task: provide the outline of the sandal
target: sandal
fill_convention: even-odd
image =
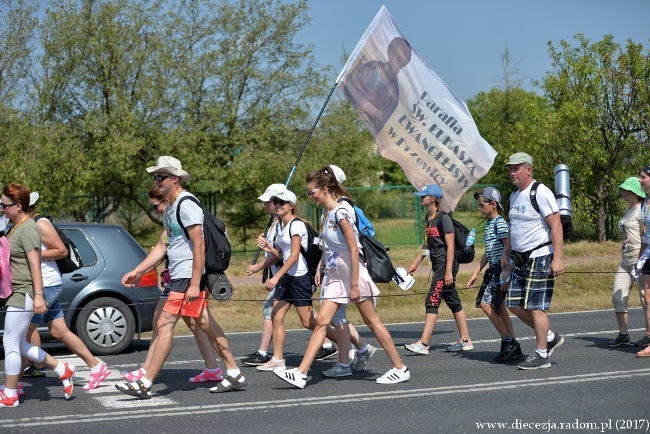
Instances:
[[[135,381],[138,387],[137,389],[130,383],[116,384],[115,387],[120,391],[128,395],[136,397],[140,399],[149,399],[152,397],[151,388],[144,385],[140,379]]]
[[[140,369],[131,372],[127,371],[120,371],[119,374],[128,382],[135,382],[135,381],[140,379],[144,376],[141,372]]]
[[[650,346],[648,347],[647,347],[643,350],[640,351],[636,353],[636,357],[650,357]]]
[[[230,376],[226,376],[226,378],[230,384],[226,386],[221,382],[215,387],[209,389],[210,393],[221,393],[233,391],[242,390],[248,385],[247,381],[242,380],[244,374],[241,373],[235,377]]]

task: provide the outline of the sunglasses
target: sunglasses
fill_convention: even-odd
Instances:
[[[480,204],[479,202],[478,207],[479,209],[483,209],[486,206],[494,203],[492,202],[488,202],[486,203]]]
[[[273,204],[277,206],[283,206],[288,203],[287,201],[276,198],[275,197],[272,201]]]
[[[159,206],[163,203],[161,202],[160,202],[156,204],[150,204],[150,205],[152,209],[152,210],[157,211]]]
[[[309,198],[313,197],[315,193],[321,190],[321,188],[317,188],[319,189],[315,189],[310,191],[309,190],[306,192]]]
[[[0,209],[5,210],[10,207],[17,204],[16,202],[8,204],[2,203],[0,201]]]
[[[170,177],[169,175],[161,175],[157,174],[153,176],[153,178],[154,182],[159,183],[166,179]]]

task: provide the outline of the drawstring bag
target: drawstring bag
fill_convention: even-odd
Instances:
[[[3,236],[0,239],[0,299],[5,300],[13,293],[12,278],[12,273],[10,263],[10,245],[9,240]]]

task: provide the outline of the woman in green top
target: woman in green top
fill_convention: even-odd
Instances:
[[[44,364],[56,372],[63,383],[65,399],[69,399],[72,393],[73,385],[71,380],[76,368],[71,364],[59,362],[41,349],[27,342],[26,334],[33,315],[45,312],[46,306],[44,298],[41,271],[41,234],[30,214],[29,198],[30,192],[25,186],[18,184],[8,184],[3,187],[0,202],[0,212],[4,213],[13,225],[7,235],[10,246],[10,258],[13,292],[6,301],[7,311],[5,318],[3,342],[5,355],[5,367],[6,379],[5,387],[0,392],[0,407],[18,407],[19,378],[21,371],[21,356],[36,362]]]

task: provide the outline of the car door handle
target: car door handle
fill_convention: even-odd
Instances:
[[[84,275],[78,274],[74,274],[70,279],[71,281],[78,282],[88,279],[88,277]]]

